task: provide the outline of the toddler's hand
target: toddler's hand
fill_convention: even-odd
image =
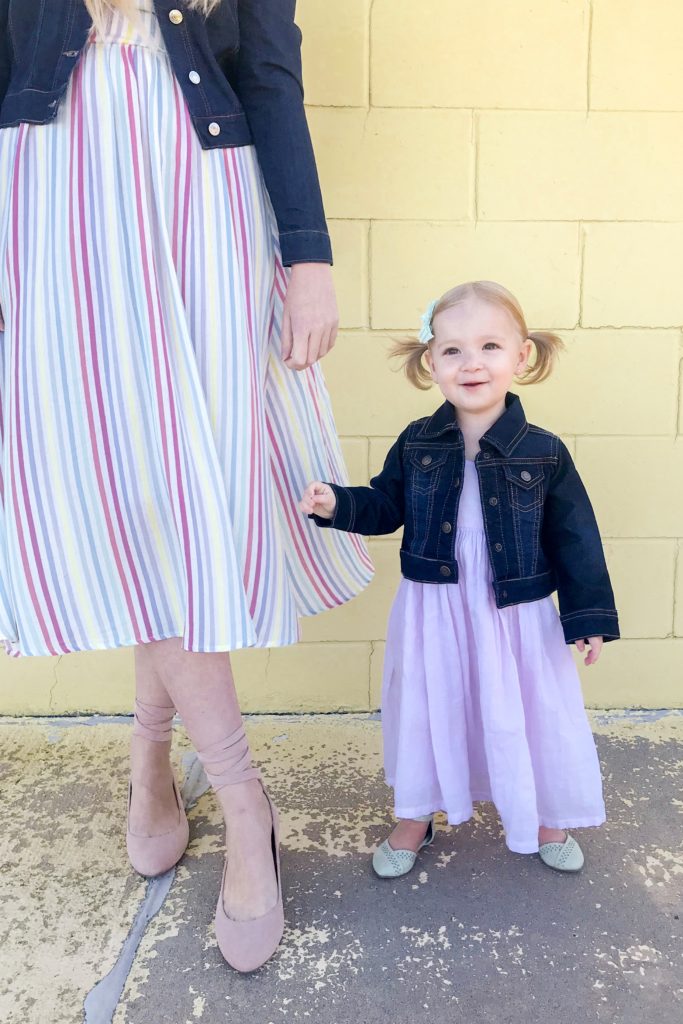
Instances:
[[[604,643],[602,636],[595,636],[587,638],[590,646],[590,650],[584,660],[585,665],[595,664],[598,660]],[[586,640],[577,640],[576,643],[577,650],[582,653],[586,650]]]
[[[316,480],[308,485],[299,504],[300,510],[306,514],[315,514],[325,519],[332,519],[337,503],[333,489],[328,485]]]

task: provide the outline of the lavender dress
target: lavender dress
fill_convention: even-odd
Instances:
[[[394,788],[396,817],[409,818],[444,809],[450,824],[458,824],[473,816],[473,801],[493,801],[501,817],[508,847],[519,854],[538,851],[538,825],[556,828],[598,826],[605,818],[599,762],[583,703],[578,673],[551,598],[501,609],[496,608],[482,515],[476,467],[467,461],[455,545],[460,574],[459,584],[433,584],[402,580],[390,614],[383,686],[384,759],[387,782]]]

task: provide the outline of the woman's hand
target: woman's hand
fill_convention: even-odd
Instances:
[[[601,653],[604,641],[602,636],[593,636],[588,638],[588,643],[591,649],[584,660],[584,665],[591,665],[596,663]],[[582,653],[586,650],[586,640],[577,640],[576,643],[577,650]]]
[[[304,370],[328,353],[335,343],[338,325],[338,312],[330,265],[323,263],[299,263],[292,266],[284,304],[282,338],[282,354],[285,365],[294,370]]]
[[[325,519],[332,519],[336,508],[337,502],[333,489],[327,484],[316,480],[308,485],[299,504],[300,510],[305,514],[315,514]]]

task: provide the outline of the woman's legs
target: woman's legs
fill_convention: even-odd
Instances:
[[[129,826],[132,832],[140,836],[152,836],[164,834],[178,824],[178,810],[172,786],[172,771],[170,763],[171,740],[149,739],[136,722],[131,740],[131,798]],[[158,721],[165,718],[171,724],[175,708],[155,668],[153,659],[139,654],[142,648],[138,647],[136,651],[136,700],[142,703],[140,713],[144,716],[145,708],[150,713],[142,719],[154,718]]]
[[[136,648],[136,664],[138,675],[149,686],[155,681],[157,702],[174,704],[196,750],[202,751],[224,741],[240,727],[242,720],[235,689],[228,653],[191,653],[183,650],[180,637],[141,645]],[[220,786],[216,793],[226,821],[226,845],[228,862],[225,907],[226,913],[235,920],[245,920],[261,916],[277,902],[278,894],[271,844],[272,821],[269,807],[259,779]],[[165,701],[159,700],[163,689]]]

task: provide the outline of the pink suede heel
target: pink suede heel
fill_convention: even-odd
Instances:
[[[182,857],[187,847],[189,839],[189,826],[180,792],[175,779],[173,779],[173,790],[178,809],[178,822],[176,826],[165,833],[149,836],[137,835],[131,831],[129,816],[126,838],[128,856],[132,866],[140,874],[146,877],[155,877],[168,871],[177,864]],[[128,810],[130,813],[130,802],[133,786],[129,784]]]
[[[279,854],[279,820],[276,808],[261,782],[270,810],[272,824],[271,843],[278,889],[278,896],[272,908],[258,918],[241,921],[233,920],[225,911],[224,900],[228,863],[226,856],[215,918],[215,930],[219,948],[225,960],[236,970],[245,973],[258,969],[273,955],[280,943],[284,930],[284,917]],[[213,789],[254,779],[261,781],[260,772],[251,766],[248,742],[242,725],[225,740],[198,753]]]
[[[277,901],[270,910],[258,918],[244,921],[237,921],[229,917],[224,908],[224,894],[228,864],[226,858],[216,912],[215,921],[216,936],[221,953],[229,964],[239,972],[246,973],[258,969],[272,956],[279,946],[284,930],[284,914],[281,883],[279,849],[279,820],[277,811],[268,794],[264,788],[264,792],[270,808],[272,820],[271,842],[278,887]]]
[[[174,827],[164,833],[156,835],[140,835],[133,833],[130,827],[130,808],[133,785],[129,783],[126,843],[129,858],[134,870],[146,877],[157,877],[174,867],[183,856],[189,841],[189,827],[180,791],[174,778],[172,782],[174,797],[178,813],[178,820]],[[145,703],[136,698],[133,734],[155,742],[166,742],[172,739],[172,725],[175,707],[161,707]]]

